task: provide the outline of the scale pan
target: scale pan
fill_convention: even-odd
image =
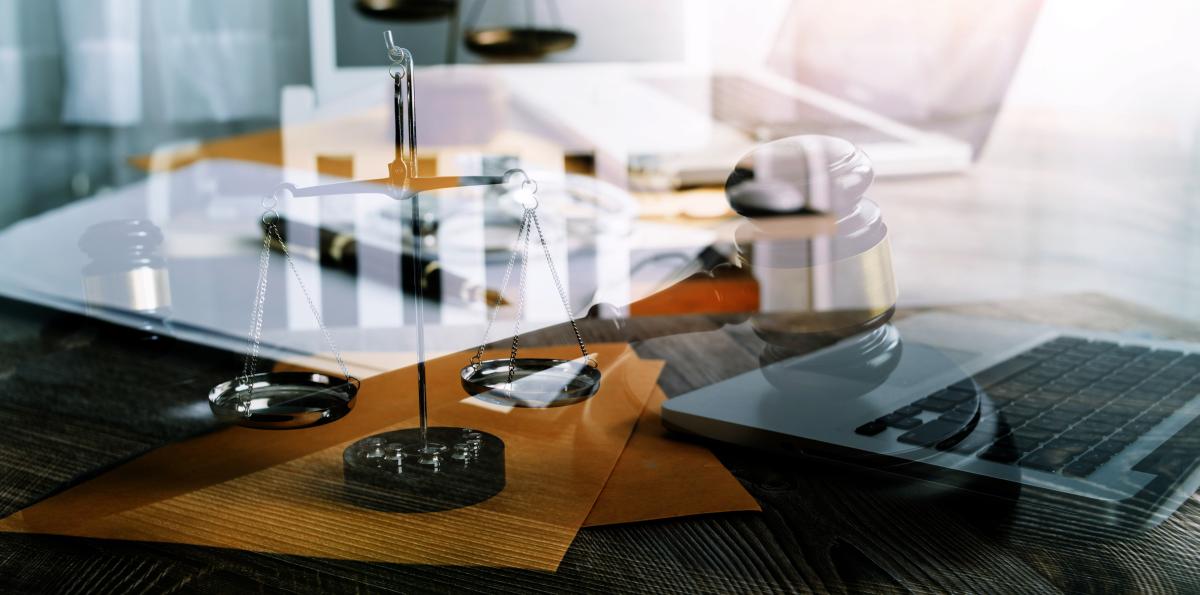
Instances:
[[[323,374],[310,372],[273,372],[250,375],[248,385],[239,378],[217,385],[209,393],[210,408],[218,419],[248,427],[264,429],[298,429],[326,424],[344,417],[353,408],[360,384],[357,378],[334,378]]]
[[[588,399],[598,391],[602,373],[596,368],[580,359],[516,358],[512,384],[508,382],[509,359],[483,360],[477,368],[471,364],[461,370],[461,382],[464,389],[470,394],[486,402],[514,407],[545,408],[575,404]]]
[[[505,60],[526,60],[539,59],[548,54],[569,49],[576,44],[577,36],[574,32],[558,29],[552,29],[509,27],[496,27],[468,31],[465,37],[465,45],[471,51],[482,56]]]

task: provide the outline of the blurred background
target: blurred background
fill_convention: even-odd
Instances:
[[[631,192],[653,190],[663,175],[683,186],[693,173],[701,186],[721,178],[678,159],[707,151],[729,165],[747,143],[717,146],[718,126],[693,139],[696,126],[688,118],[662,123],[674,108],[650,105],[664,97],[738,129],[752,142],[803,132],[839,132],[826,122],[818,126],[791,100],[751,100],[754,122],[738,121],[747,110],[741,90],[717,82],[726,75],[758,70],[801,89],[789,97],[816,97],[870,125],[841,132],[867,149],[887,181],[874,190],[896,233],[897,267],[904,299],[919,303],[1084,290],[1108,291],[1182,315],[1200,318],[1197,186],[1200,168],[1200,47],[1200,4],[1186,0],[1133,3],[1111,0],[930,1],[914,6],[879,0],[859,0],[832,5],[808,0],[508,1],[482,0],[0,0],[0,227],[142,180],[148,169],[134,158],[196,147],[209,140],[280,128],[290,88],[310,111],[341,114],[381,99],[382,31],[390,28],[423,66],[458,64],[472,81],[500,72],[504,97],[524,99],[524,110],[546,116],[528,130],[592,161],[597,175]],[[454,127],[486,128],[491,114],[484,100],[474,122],[431,112],[425,129],[433,142],[462,143]],[[869,146],[882,131],[933,153],[923,164],[889,158],[888,148]],[[643,79],[636,93],[584,68],[634,68]],[[604,153],[617,160],[620,174],[605,175]],[[585,89],[572,84],[572,73],[600,83]],[[1111,231],[1136,232],[1116,247]],[[492,90],[465,91],[469,104]],[[932,260],[941,264],[936,273],[918,265]],[[681,75],[705,72],[702,82]],[[550,67],[560,78],[540,77]]]

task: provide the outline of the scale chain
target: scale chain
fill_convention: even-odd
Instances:
[[[297,269],[288,249],[279,232],[276,223],[279,215],[272,209],[268,209],[263,216],[265,226],[262,251],[259,260],[259,273],[249,333],[249,342],[243,364],[241,383],[248,387],[240,399],[243,414],[247,417],[251,416],[249,401],[252,397],[253,387],[250,377],[254,374],[261,349],[261,340],[269,276],[270,254],[270,245],[273,240],[278,243],[292,272],[296,279],[312,313],[322,332],[325,340],[332,352],[344,377],[349,381],[352,379],[341,355],[321,317]]]
[[[250,377],[256,368],[260,347],[266,292],[267,288],[270,253],[269,247],[271,238],[268,234],[264,234],[263,246],[259,260],[259,276],[256,286],[255,303],[252,309],[251,322],[249,333],[249,342],[243,364],[242,377],[242,383],[248,387],[245,395],[240,399],[244,416],[249,417],[250,413],[248,403],[252,395],[253,389]]]
[[[322,333],[327,344],[331,350],[344,377],[349,381],[351,376],[339,350],[336,345],[310,295],[284,241],[283,240],[276,224],[273,222],[268,224],[268,233],[279,245],[291,270]]]
[[[517,258],[522,235],[528,233],[527,224],[528,220],[523,217],[517,235],[514,239],[510,254],[501,285],[484,331],[483,339],[471,361],[474,366],[479,367],[488,341],[491,329],[497,317],[504,293],[509,285],[511,274]]]
[[[511,385],[515,376],[517,357],[520,345],[520,325],[525,306],[529,263],[529,244],[532,233],[536,230],[544,257],[564,309],[583,357],[589,365],[594,365],[572,312],[569,299],[553,261],[545,236],[536,213],[537,203],[533,202],[533,206],[525,206],[518,232],[514,240],[498,296],[486,324],[483,339],[471,361],[476,370],[481,365],[482,357],[499,310],[503,294],[507,289],[516,260],[519,254],[522,264],[519,279],[519,290],[518,307],[514,322],[507,377],[507,382]]]
[[[529,212],[538,235],[548,267],[565,311],[584,359],[590,361],[586,346],[572,313],[568,296],[562,284],[555,267],[536,212],[531,209]]]
[[[522,226],[525,230],[524,241],[521,250],[521,259],[522,263],[519,281],[519,301],[513,328],[513,337],[511,347],[507,377],[507,384],[512,384],[516,367],[516,359],[519,348],[520,330],[520,324],[525,307],[527,288],[527,280],[529,265],[529,245],[531,233],[528,223],[532,217],[533,210],[527,207],[524,212]]]

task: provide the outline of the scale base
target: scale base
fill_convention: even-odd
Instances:
[[[504,443],[500,438],[483,431],[454,427],[430,427],[427,432],[429,443],[422,446],[419,429],[413,428],[381,433],[356,441],[343,451],[345,489],[348,499],[357,506],[388,512],[436,512],[469,506],[485,501],[502,491],[506,484]]]

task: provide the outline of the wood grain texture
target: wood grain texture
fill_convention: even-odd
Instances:
[[[735,448],[715,447],[714,452],[762,504],[763,513],[735,513],[582,530],[556,573],[459,567],[401,566],[264,554],[199,547],[28,535],[0,535],[0,590],[8,592],[201,592],[606,592],[629,591],[688,592],[1135,592],[1190,593],[1200,587],[1200,503],[1194,498],[1160,526],[1142,535],[1116,531],[1083,534],[1068,523],[1052,523],[1011,500],[984,497],[810,460],[776,458]],[[660,382],[670,395],[758,366],[758,343],[737,325],[738,317],[658,317],[630,320],[620,325],[600,320],[584,321],[589,338],[595,341],[634,339],[641,357],[669,360]],[[955,308],[961,311],[1107,329],[1134,329],[1182,339],[1200,339],[1200,328],[1101,296],[1080,296]],[[101,450],[122,436],[110,423],[91,426],[88,432],[73,432],[74,425],[18,412],[6,412],[8,427],[25,427],[26,431],[5,433],[3,452],[33,452],[50,437],[73,448]],[[57,454],[53,464],[39,465],[49,477],[71,476],[88,467],[77,459]],[[0,495],[7,510],[30,500],[30,489],[0,484]],[[567,337],[567,329],[557,328],[527,336],[522,343],[552,344]],[[7,463],[18,469],[20,462],[3,453]]]

